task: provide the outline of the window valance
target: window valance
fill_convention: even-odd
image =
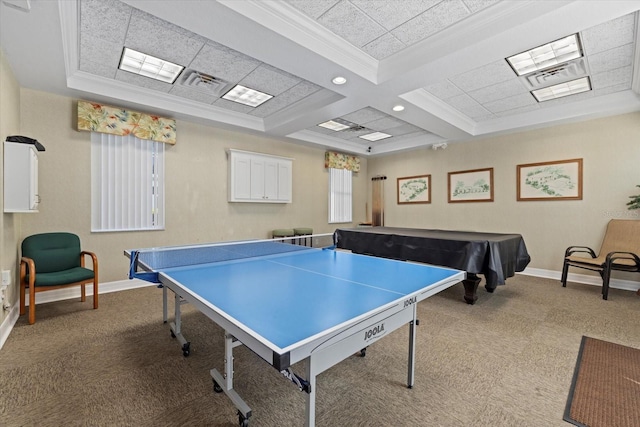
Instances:
[[[344,169],[349,170],[353,172],[360,172],[360,161],[359,157],[335,152],[327,151],[325,154],[325,168]]]
[[[115,107],[103,105],[97,103],[84,101],[78,101],[78,130],[83,130],[123,136],[132,134],[138,138],[172,144],[176,144],[176,119],[165,118]]]

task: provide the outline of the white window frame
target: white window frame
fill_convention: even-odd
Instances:
[[[352,222],[352,201],[353,197],[352,186],[352,171],[345,169],[328,168],[329,174],[329,194],[328,223],[343,223]]]
[[[92,179],[91,202],[91,232],[135,231],[146,230],[164,230],[165,220],[164,187],[165,168],[164,163],[164,143],[136,138],[132,135],[123,136],[92,132],[91,137],[91,173]]]

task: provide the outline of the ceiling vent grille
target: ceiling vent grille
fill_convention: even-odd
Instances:
[[[201,91],[220,97],[230,89],[233,84],[221,79],[197,71],[192,69],[186,69],[181,76],[179,82],[182,86],[192,87]]]
[[[588,74],[586,68],[584,58],[580,58],[573,61],[557,65],[547,69],[528,75],[526,78],[529,84],[534,88],[544,87],[585,76]]]
[[[343,130],[343,132],[357,132],[361,131],[366,130],[366,128],[362,126],[354,124],[350,127],[346,129]]]

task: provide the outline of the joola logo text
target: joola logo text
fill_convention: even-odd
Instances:
[[[417,302],[417,297],[413,297],[404,301],[404,307],[406,308],[408,306]]]
[[[364,337],[365,341],[370,340],[371,338],[381,334],[384,333],[384,323],[381,323],[377,325],[366,331]]]

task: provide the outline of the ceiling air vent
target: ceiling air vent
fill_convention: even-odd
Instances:
[[[534,88],[545,87],[554,84],[582,77],[588,75],[583,57],[572,61],[556,65],[552,67],[526,76],[528,83]]]
[[[354,132],[366,130],[366,128],[362,126],[353,124],[355,125],[343,130],[343,132]]]
[[[229,90],[233,84],[221,79],[197,71],[192,69],[186,69],[180,77],[179,82],[180,85],[194,88],[207,93],[220,97]]]

